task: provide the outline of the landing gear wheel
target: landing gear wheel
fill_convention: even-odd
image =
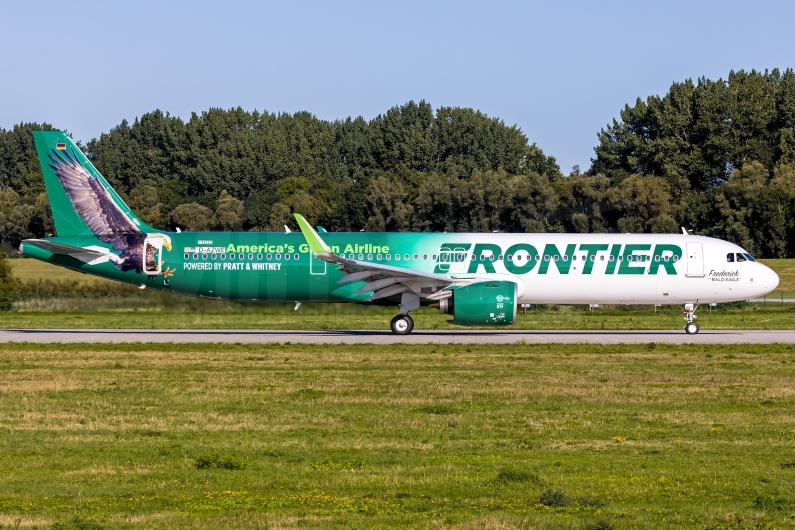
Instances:
[[[696,335],[699,331],[699,325],[693,322],[689,322],[691,323],[686,324],[685,330],[687,334],[692,335]]]
[[[414,322],[412,318],[408,315],[397,315],[392,319],[391,324],[391,328],[392,332],[396,334],[403,335],[411,333],[414,327]]]

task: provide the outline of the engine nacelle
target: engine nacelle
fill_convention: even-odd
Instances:
[[[516,321],[517,305],[517,284],[510,281],[484,281],[460,287],[451,288],[452,296],[440,301],[439,306],[440,311],[445,314],[452,314],[455,318],[450,322],[461,325],[510,325]]]

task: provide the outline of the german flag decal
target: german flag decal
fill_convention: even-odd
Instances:
[[[57,143],[56,145],[56,149],[58,150],[65,151],[66,149],[66,144],[64,143]]]

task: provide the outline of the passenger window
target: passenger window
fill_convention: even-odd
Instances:
[[[387,261],[391,260],[391,254],[386,254],[385,256]]]
[[[266,253],[266,258],[267,260],[271,260],[272,258],[272,254],[268,253],[267,255]]]
[[[410,261],[410,256],[409,254],[405,254],[404,256],[404,260],[408,261],[409,259]]]
[[[284,257],[285,257],[286,260],[290,260],[291,259],[291,255],[287,253],[286,253]]]
[[[293,255],[293,259],[296,260],[300,259],[299,258],[299,254],[297,253]]]
[[[208,256],[207,252],[202,254],[202,259],[205,260],[207,260]]]
[[[193,259],[196,260],[198,260],[198,254],[196,253],[193,254]]]
[[[372,261],[373,257],[373,255],[372,254],[368,254],[367,257],[368,261]]]
[[[249,255],[248,253],[248,258],[249,260],[253,260],[254,255],[250,253]]]
[[[187,260],[190,258],[190,254],[186,253],[185,252],[184,259]]]
[[[739,262],[743,262],[747,261],[745,257],[742,253],[736,253],[736,261]]]
[[[217,254],[213,253],[211,257],[213,259],[211,260],[216,260],[217,258]]]
[[[377,254],[376,257],[377,260],[380,261],[382,260],[382,256],[381,254]]]
[[[263,255],[260,253],[257,254],[257,259],[260,260],[264,259],[263,258]]]
[[[220,256],[221,261],[226,259],[226,254],[224,253],[223,252]]]
[[[275,259],[278,260],[276,261],[281,260],[281,254],[277,253],[276,255],[275,253]]]
[[[239,257],[240,260],[244,260],[245,256],[243,253],[240,253],[238,257]]]
[[[395,255],[395,260],[398,261],[401,259],[400,255],[398,254]]]
[[[595,256],[593,255],[590,256],[590,261],[593,261],[591,262],[595,261]]]

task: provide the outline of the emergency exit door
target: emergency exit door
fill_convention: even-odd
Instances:
[[[687,258],[687,276],[694,277],[704,277],[704,270],[703,247],[701,242],[686,242]]]

